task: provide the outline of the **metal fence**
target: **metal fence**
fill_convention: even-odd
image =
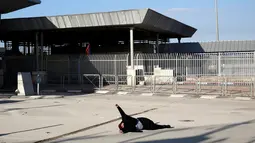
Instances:
[[[47,56],[47,64],[48,84],[61,84],[65,85],[74,84],[81,85],[84,89],[86,85],[91,85],[90,88],[101,89],[105,89],[117,91],[122,91],[126,90],[134,92],[146,92],[162,94],[184,93],[193,94],[219,94],[225,96],[239,94],[246,96],[253,96],[254,94],[255,56],[255,52],[241,52],[235,53],[184,53],[162,54],[136,54],[134,57],[134,61],[136,73],[135,75],[128,75],[127,68],[130,63],[130,58],[128,54],[115,54],[80,56],[81,55],[64,56]]]
[[[255,75],[255,52],[240,52],[236,53],[232,52],[230,53],[184,53],[162,54],[137,54],[136,56],[135,63],[138,69],[142,66],[144,70],[144,74],[149,75],[153,74],[156,67],[163,69],[172,69],[175,76],[219,76],[223,75],[228,76],[251,76]]]

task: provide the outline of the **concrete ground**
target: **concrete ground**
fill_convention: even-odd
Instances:
[[[159,97],[127,96],[105,95],[101,96],[97,95],[91,95],[89,96],[75,96],[56,99],[22,100],[14,100],[0,99],[0,143],[33,142],[52,138],[55,140],[46,140],[46,142],[53,142],[60,143],[75,142],[79,143],[86,142],[136,142],[183,143],[196,143],[200,142],[209,143],[223,142],[236,143],[250,143],[255,142],[255,105],[254,101],[239,101],[231,99],[215,99],[211,100],[190,98],[177,98]],[[120,120],[113,121],[120,116],[115,106],[117,102],[127,114],[140,113],[135,117],[144,116],[162,124],[170,124],[176,128],[171,129],[152,131],[146,131],[143,133],[137,133],[119,134],[117,126]],[[64,136],[61,135],[76,131],[75,134]],[[155,110],[147,111],[153,108],[157,108]],[[61,136],[60,138],[54,138],[54,137]],[[99,125],[94,128],[93,125]],[[104,122],[111,121],[107,123]],[[105,123],[101,125],[98,124]]]

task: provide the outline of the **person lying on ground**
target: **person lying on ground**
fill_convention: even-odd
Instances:
[[[120,132],[120,133],[137,132],[144,132],[141,130],[155,130],[169,128],[174,128],[169,125],[160,125],[156,124],[151,120],[147,118],[144,117],[134,118],[126,114],[121,108],[118,104],[114,105],[116,106],[118,110],[121,115],[122,120],[120,124],[118,125]]]

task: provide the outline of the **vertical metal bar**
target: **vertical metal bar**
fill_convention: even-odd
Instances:
[[[31,44],[32,43],[28,42],[28,55],[31,55]]]
[[[159,53],[159,34],[157,34],[156,37],[156,53]]]
[[[253,53],[253,61],[252,72],[252,76],[254,76],[255,71],[254,67],[255,63],[255,50]]]
[[[38,39],[38,34],[36,31],[35,38],[35,45],[36,59],[36,70],[38,73],[39,69],[39,52],[38,41],[39,37]]]
[[[253,78],[253,97],[255,97],[255,78]]]
[[[175,59],[176,57],[175,61],[176,59],[175,68],[175,72],[177,73],[175,73],[177,78],[178,74],[178,65],[177,67],[178,63],[178,54],[177,52]]]
[[[221,53],[218,53],[218,76],[221,76]]]
[[[79,56],[77,64],[79,65],[77,65],[78,67],[78,75],[79,83],[82,84],[82,80],[81,69],[81,56]]]
[[[115,83],[116,87],[118,83],[118,79],[117,75],[118,77],[117,72],[117,55],[115,55],[114,58],[114,71]]]
[[[133,32],[134,34],[133,29],[135,28],[130,28],[130,51],[131,65],[131,69],[135,70],[134,69],[134,39]]]
[[[219,26],[218,13],[218,0],[215,0],[215,6],[216,20],[216,40],[219,41]]]
[[[43,67],[44,64],[42,63],[44,63],[43,58],[43,44],[44,46],[43,37],[43,32],[41,32],[40,37],[41,53],[40,52],[41,62],[41,67],[40,65],[41,69],[39,70],[43,71],[44,70]]]

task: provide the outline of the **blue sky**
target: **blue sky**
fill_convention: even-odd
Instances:
[[[53,15],[74,14],[93,12],[100,12],[120,10],[127,9],[131,9],[150,8],[177,20],[185,23],[194,27],[198,29],[195,35],[191,38],[184,40],[187,41],[215,41],[216,37],[215,19],[214,4],[214,0],[40,0],[43,2],[41,4],[4,15],[3,14],[3,18],[29,17],[46,15],[49,16]],[[219,18],[220,40],[255,40],[255,20],[253,16],[255,13],[255,0],[219,0]]]

